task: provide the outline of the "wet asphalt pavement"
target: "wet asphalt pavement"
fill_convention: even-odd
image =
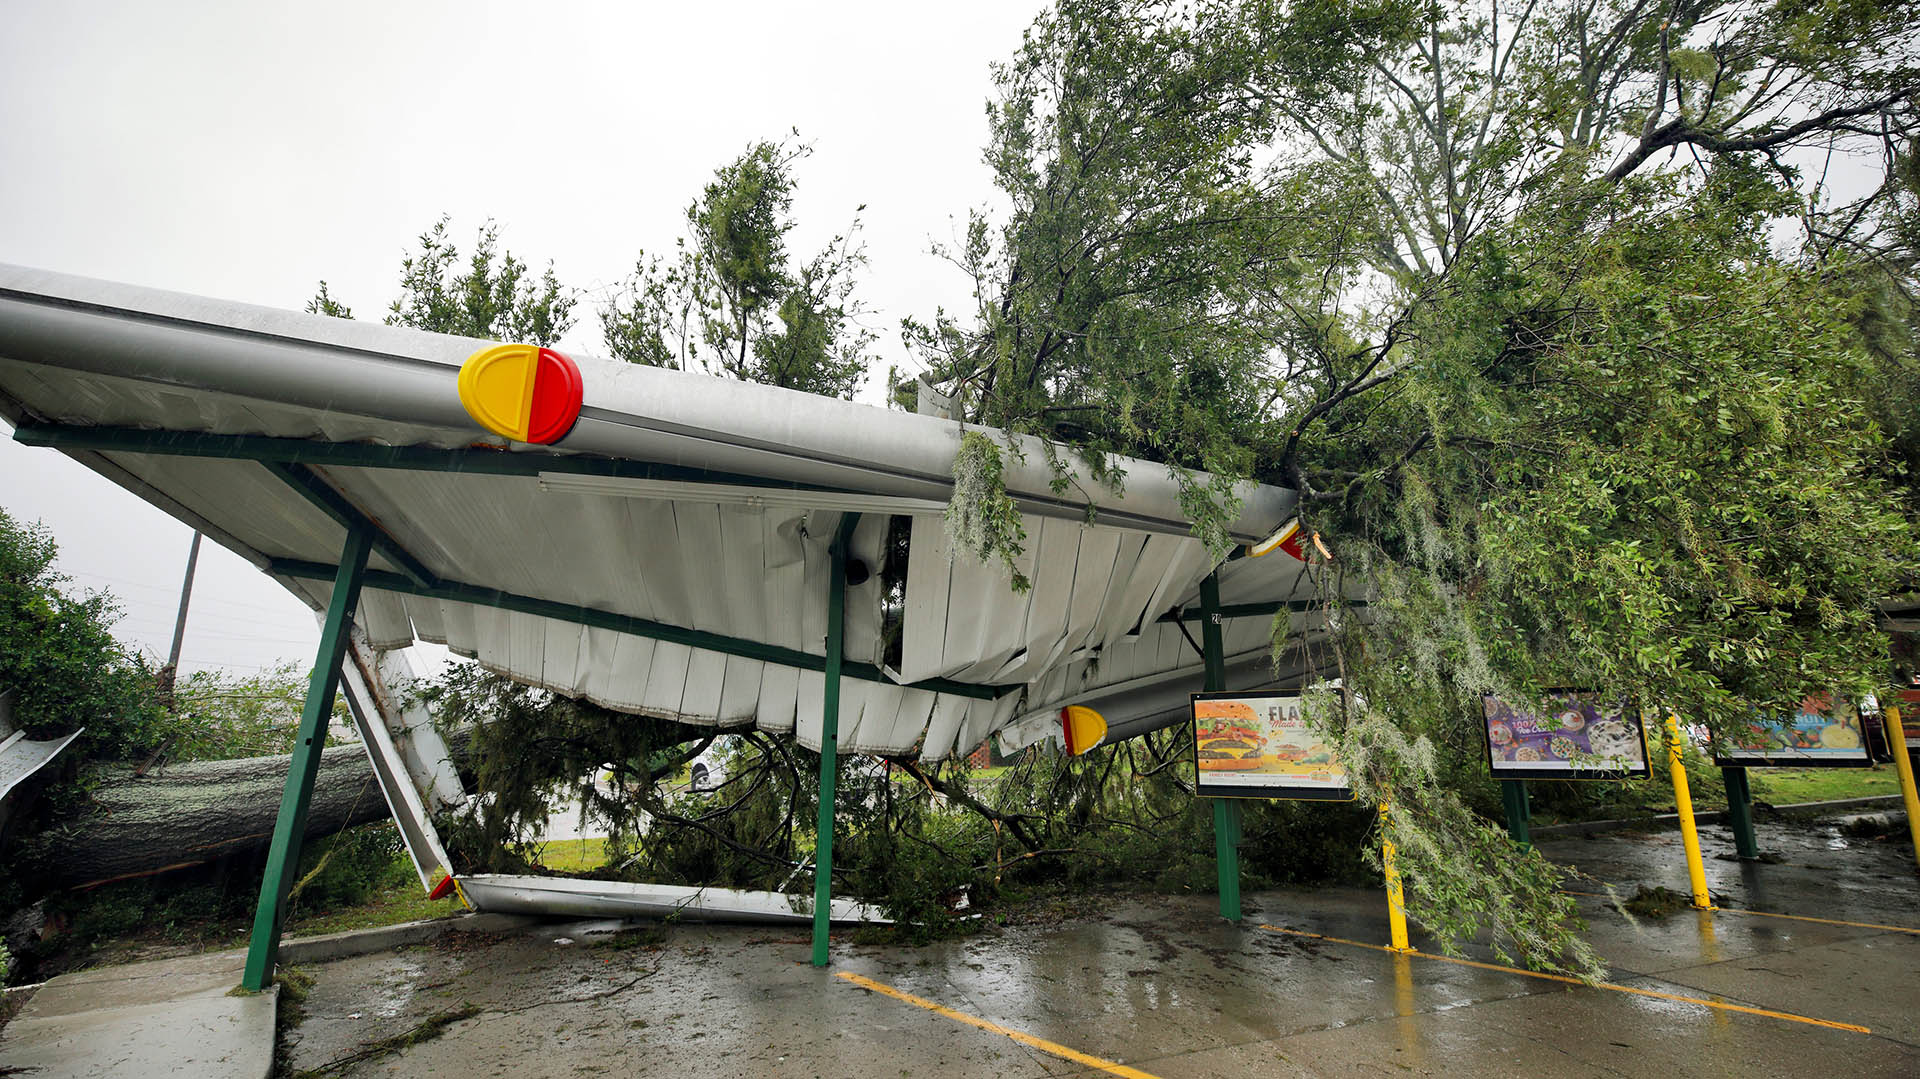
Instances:
[[[1711,891],[1731,909],[1629,921],[1598,897],[1579,900],[1615,984],[1664,995],[1634,995],[1363,947],[1386,943],[1385,898],[1375,890],[1249,892],[1240,926],[1218,919],[1212,897],[1128,896],[1055,924],[1022,926],[919,948],[860,946],[837,932],[831,965],[813,969],[804,930],[685,925],[617,932],[614,923],[558,923],[511,936],[454,935],[433,946],[319,964],[302,1021],[284,1034],[290,1067],[346,1076],[822,1076],[837,1077],[1137,1075],[1172,1077],[1411,1074],[1440,1075],[1920,1076],[1920,933],[1756,916],[1751,910],[1920,929],[1920,882],[1902,826],[1889,837],[1852,839],[1830,822],[1761,825],[1762,848],[1782,862],[1738,864],[1725,828],[1702,829]],[[1638,884],[1688,887],[1678,832],[1546,840],[1542,853],[1587,875],[1570,886],[1631,895]],[[432,1019],[455,1017],[435,1036],[390,1053],[375,1050]],[[841,974],[861,976],[920,1003],[866,988]],[[1279,933],[1262,924],[1344,939],[1345,943]],[[1784,1015],[1715,1008],[1679,996]]]

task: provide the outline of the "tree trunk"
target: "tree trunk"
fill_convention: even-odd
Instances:
[[[272,756],[233,760],[172,764],[135,778],[130,769],[116,770],[92,794],[94,806],[90,813],[64,821],[34,839],[41,852],[35,874],[53,886],[82,887],[184,867],[231,855],[246,857],[267,850],[280,804],[291,757]],[[309,841],[349,826],[384,819],[390,812],[361,745],[347,744],[324,749],[304,832]]]

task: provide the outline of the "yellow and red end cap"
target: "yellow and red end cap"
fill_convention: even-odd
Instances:
[[[441,879],[428,894],[428,900],[439,900],[454,892],[456,886],[454,877],[450,874]]]
[[[1261,557],[1277,549],[1283,551],[1302,563],[1307,561],[1305,549],[1306,536],[1301,529],[1299,520],[1295,518],[1266,539],[1247,548],[1248,557]]]
[[[570,358],[552,349],[522,344],[507,344],[481,349],[464,362],[458,378],[458,394],[469,415],[485,429],[513,440],[537,444],[550,444],[567,435],[577,420],[583,401],[583,382],[578,368]]]
[[[1076,756],[1083,754],[1101,742],[1109,728],[1103,716],[1090,708],[1075,705],[1062,708],[1060,714],[1064,745],[1067,753]]]

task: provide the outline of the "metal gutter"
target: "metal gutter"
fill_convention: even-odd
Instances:
[[[0,356],[25,364],[312,410],[359,422],[373,442],[387,423],[434,428],[433,439],[451,446],[479,442],[454,389],[463,359],[489,342],[234,303],[0,264]],[[590,388],[579,421],[558,449],[613,458],[697,467],[787,482],[821,484],[868,493],[946,501],[952,492],[951,471],[964,431],[977,430],[1006,445],[1004,432],[787,390],[576,355]],[[1106,524],[1185,536],[1190,530],[1175,468],[1127,458],[1113,462],[1128,477],[1125,498],[1087,481],[1074,497],[1056,494],[1045,442],[1024,436],[1011,438],[1004,474],[1009,494],[1024,513],[1085,520],[1089,504]],[[1258,541],[1291,516],[1296,497],[1283,489],[1248,483],[1230,535],[1238,541]]]
[[[813,922],[813,905],[809,897],[780,893],[747,891],[715,887],[693,887],[516,875],[477,874],[459,877],[461,889],[478,911],[581,917],[678,917],[686,920],[778,924],[803,924]],[[851,899],[833,900],[826,913],[830,920],[839,923],[889,924],[889,920],[875,907]]]

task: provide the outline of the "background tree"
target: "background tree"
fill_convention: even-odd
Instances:
[[[634,272],[601,310],[605,344],[615,356],[633,362],[687,369],[699,367],[737,379],[845,398],[853,395],[869,366],[873,334],[857,323],[861,308],[854,295],[855,276],[867,260],[858,242],[859,218],[803,264],[793,266],[787,247],[794,187],[790,169],[811,154],[811,146],[762,141],[722,168],[685,211],[688,233],[672,262],[641,253]]]
[[[447,235],[448,218],[443,217],[417,239],[418,250],[402,257],[401,295],[390,304],[385,323],[465,336],[546,345],[555,344],[572,327],[576,295],[559,283],[551,262],[537,279],[529,278],[529,268],[509,251],[498,251],[497,228],[491,220],[483,225],[462,270],[458,249]],[[319,293],[309,305],[309,311],[351,318],[351,311],[331,300],[323,281]]]

